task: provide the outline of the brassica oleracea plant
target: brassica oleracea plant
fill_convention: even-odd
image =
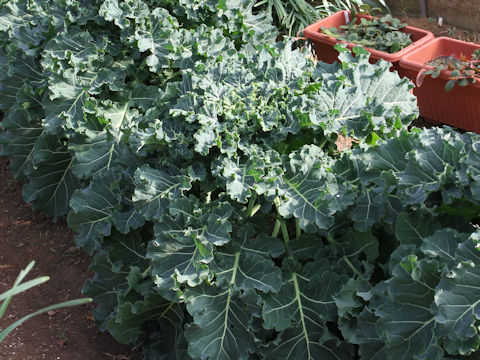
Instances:
[[[35,1],[11,0],[0,2],[0,109],[4,114],[1,137],[2,156],[9,157],[12,173],[25,182],[24,199],[53,217],[67,216],[69,226],[76,232],[76,244],[94,256],[91,268],[96,275],[84,285],[84,292],[99,304],[94,313],[97,324],[123,343],[143,346],[145,359],[444,359],[446,355],[467,355],[478,348],[477,312],[480,262],[476,253],[478,205],[478,135],[457,133],[449,129],[406,130],[418,113],[410,82],[389,71],[390,63],[369,64],[367,51],[357,47],[354,54],[338,45],[341,63],[328,64],[313,61],[307,54],[293,49],[289,40],[276,43],[277,33],[267,12],[253,10],[253,1],[67,0]],[[340,150],[336,145],[341,138],[348,139],[353,148]]]

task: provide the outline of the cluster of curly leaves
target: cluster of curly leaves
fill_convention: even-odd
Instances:
[[[4,115],[1,134],[2,156],[9,157],[13,174],[24,181],[24,200],[53,217],[67,216],[78,245],[93,255],[94,278],[85,284],[84,291],[98,303],[94,316],[101,329],[109,331],[119,342],[143,345],[145,359],[444,359],[451,355],[467,355],[479,347],[477,311],[480,296],[478,234],[474,225],[480,205],[478,136],[445,129],[406,132],[406,127],[418,114],[410,83],[389,72],[389,63],[368,64],[368,53],[357,47],[356,58],[339,46],[341,64],[315,63],[286,43],[275,43],[276,34],[267,15],[253,12],[251,1],[57,0],[45,1],[1,0],[0,5],[0,108]],[[334,145],[339,134],[355,139],[355,147],[340,154]]]

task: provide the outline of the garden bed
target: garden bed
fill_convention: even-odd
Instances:
[[[3,7],[9,16],[2,34],[9,40],[0,46],[0,110],[5,113],[0,136],[1,155],[10,159],[10,171],[24,182],[22,196],[29,205],[15,204],[8,196],[20,196],[19,182],[5,189],[5,232],[15,235],[4,252],[4,261],[13,261],[9,281],[31,258],[47,262],[36,271],[60,280],[29,294],[29,299],[41,298],[49,303],[79,297],[80,283],[86,279],[83,292],[98,305],[93,313],[97,325],[122,343],[142,348],[144,359],[209,359],[356,360],[425,358],[441,360],[460,353],[469,355],[479,349],[478,322],[474,312],[461,310],[476,307],[480,296],[480,255],[474,250],[479,241],[480,185],[480,135],[443,128],[407,130],[419,113],[410,81],[389,70],[389,62],[369,63],[369,53],[362,47],[335,46],[342,64],[313,62],[287,42],[275,42],[279,35],[268,13],[257,12],[242,2],[186,2],[172,9],[151,1],[120,13],[113,2],[88,6],[83,2],[72,4],[68,12],[57,2],[24,3],[24,15],[11,5]],[[28,331],[39,336],[33,354],[13,349],[7,356],[28,357],[126,358],[128,350],[100,340],[101,345],[89,346],[96,333],[78,334],[63,325],[70,324],[80,332],[92,326],[90,308],[83,307],[34,319]],[[76,233],[75,244],[93,256],[90,274],[86,269],[86,259],[73,246],[71,234],[61,222],[53,225],[30,211],[30,206],[56,219],[67,219],[68,227]],[[43,36],[27,53],[19,35],[33,33]],[[30,342],[20,329],[9,337],[8,344]],[[45,303],[19,301],[13,304],[28,312]],[[54,12],[64,21],[46,16]],[[89,354],[90,346],[101,352]],[[72,354],[53,353],[70,349]]]

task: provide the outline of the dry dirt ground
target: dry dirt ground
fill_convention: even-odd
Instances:
[[[55,223],[34,211],[23,201],[21,194],[22,183],[13,179],[7,168],[8,160],[0,159],[0,293],[10,288],[19,272],[32,260],[36,261],[35,267],[27,279],[45,275],[50,276],[50,281],[15,297],[11,303],[4,318],[0,322],[0,329],[4,328],[20,317],[46,306],[63,301],[82,297],[81,288],[86,279],[94,275],[88,269],[90,258],[75,247],[72,232],[68,229],[64,220],[60,220]],[[101,333],[93,322],[92,311],[94,305],[88,305],[63,309],[55,313],[45,314],[31,319],[9,335],[0,346],[0,360],[35,360],[39,359],[58,360],[99,360],[108,359],[113,360],[140,359],[139,350],[133,350],[117,343],[107,333]]]
[[[437,37],[442,37],[440,36],[455,38],[464,41],[471,42],[480,43],[480,33],[473,31],[450,25],[448,23],[444,23],[442,27],[438,25],[437,19],[427,18],[415,18],[402,16],[398,16],[401,21],[406,23],[411,26],[427,30],[433,33]]]

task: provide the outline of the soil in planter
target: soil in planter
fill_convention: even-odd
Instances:
[[[460,70],[464,68],[469,65],[469,63],[451,55],[449,56],[440,56],[427,62],[426,65],[429,65],[435,67],[439,66],[446,67],[450,70]]]
[[[34,268],[28,279],[45,275],[50,276],[50,281],[13,298],[5,316],[0,322],[0,328],[4,328],[15,320],[42,307],[66,300],[83,297],[80,291],[86,279],[94,276],[88,269],[90,258],[75,247],[72,232],[68,229],[64,220],[59,220],[55,223],[40,214],[33,211],[23,200],[21,195],[22,183],[13,179],[7,168],[8,160],[0,159],[0,293],[11,287],[18,273],[32,260],[37,261]],[[128,347],[118,343],[106,333],[101,333],[93,321],[92,312],[94,305],[89,305],[64,309],[30,319],[19,328],[11,333],[0,346],[0,360],[73,360],[77,359],[100,360],[116,360],[141,359],[140,350],[133,351]]]
[[[479,63],[480,55],[480,50],[475,50],[471,56],[471,62],[462,54],[459,59],[455,54],[447,56],[439,56],[427,62],[425,64],[434,67],[434,70],[430,70],[424,74],[434,73],[430,75],[435,78],[435,74],[440,74],[440,71],[453,71],[450,82],[449,80],[445,87],[445,91],[450,91],[456,82],[461,86],[465,86],[478,80],[480,73],[480,67]],[[418,81],[418,77],[422,77],[422,72],[420,72],[417,78],[417,85],[420,86],[421,82]],[[456,72],[456,75],[452,75]]]

